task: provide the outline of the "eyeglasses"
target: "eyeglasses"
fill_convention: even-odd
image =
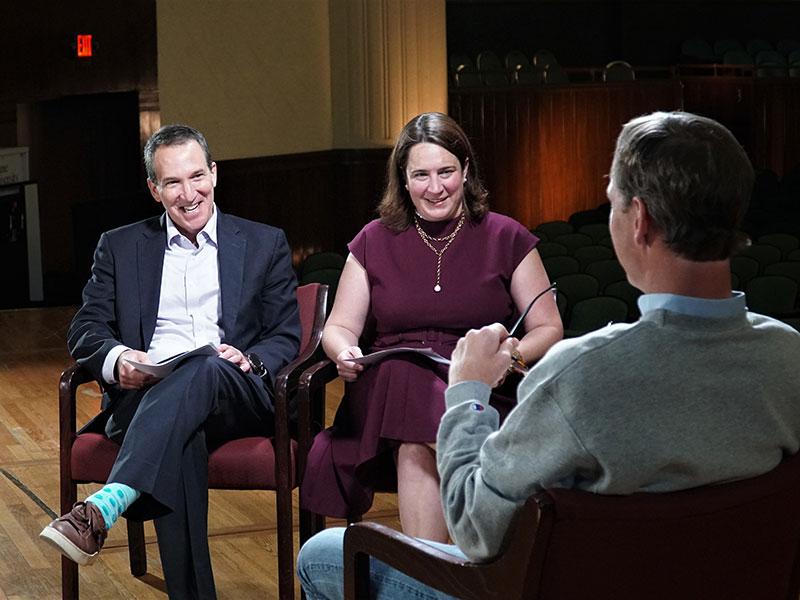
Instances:
[[[554,298],[557,294],[556,283],[554,282],[537,294],[522,313],[509,332],[509,338],[513,337],[524,321],[527,315],[537,300],[549,291],[553,291]],[[509,367],[509,371],[518,373],[522,375],[527,374],[529,368],[518,351],[514,350],[512,353],[512,362]]]
[[[537,294],[529,304],[514,324],[509,332],[508,337],[513,337],[524,321],[526,317],[536,301],[542,296],[546,294],[547,292],[552,290],[555,298],[557,292],[556,288],[557,284],[553,282],[546,288]]]

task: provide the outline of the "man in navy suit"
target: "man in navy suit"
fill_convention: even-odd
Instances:
[[[207,540],[207,450],[233,438],[270,433],[273,427],[272,378],[298,352],[300,331],[289,246],[281,230],[221,213],[213,201],[218,170],[202,134],[188,126],[172,125],[161,128],[146,144],[144,154],[150,193],[166,209],[163,215],[105,233],[98,243],[91,278],[83,291],[83,303],[70,326],[68,342],[71,355],[105,385],[107,403],[102,414],[87,426],[104,432],[122,445],[106,486],[45,527],[40,536],[78,564],[90,564],[100,552],[108,530],[122,513],[133,519],[154,519],[168,592],[171,598],[215,598],[215,591]],[[210,343],[217,349],[216,355],[190,357],[162,380],[137,369],[130,361],[153,363]]]

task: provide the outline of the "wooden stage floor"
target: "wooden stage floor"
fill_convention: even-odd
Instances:
[[[60,372],[72,362],[66,350],[65,333],[76,307],[0,310],[0,501],[0,599],[39,600],[60,598],[60,555],[38,539],[38,533],[55,516],[59,506],[57,384]],[[235,600],[277,598],[277,547],[274,493],[212,490],[210,494],[209,537],[219,599]],[[166,599],[153,525],[147,523],[148,574],[140,579],[132,577],[129,571],[124,521],[112,529],[101,556],[94,565],[80,569],[81,598],[88,600],[141,599]],[[372,510],[365,518],[399,528],[395,495],[378,494]],[[90,385],[79,389],[78,410],[79,425],[98,411],[100,396],[96,386]],[[328,403],[329,423],[342,389],[341,383],[332,384]],[[78,497],[83,498],[100,486],[79,486]],[[297,494],[295,490],[295,554],[297,550]],[[328,525],[342,525],[341,521],[330,520]]]

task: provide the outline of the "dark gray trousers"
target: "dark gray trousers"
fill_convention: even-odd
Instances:
[[[267,385],[256,376],[243,373],[235,364],[217,357],[195,357],[180,365],[175,371],[152,387],[124,398],[114,408],[106,429],[108,436],[122,443],[108,482],[123,483],[141,492],[142,496],[125,513],[125,517],[142,520],[154,518],[163,569],[169,597],[173,599],[212,599],[216,596],[207,537],[208,487],[208,451],[228,440],[255,435],[272,435],[274,428],[271,397]]]

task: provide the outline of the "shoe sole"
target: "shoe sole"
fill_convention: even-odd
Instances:
[[[83,551],[67,538],[53,527],[47,526],[41,531],[39,537],[60,551],[65,556],[79,565],[87,566],[92,564],[98,555],[99,551],[93,554],[89,554]]]

